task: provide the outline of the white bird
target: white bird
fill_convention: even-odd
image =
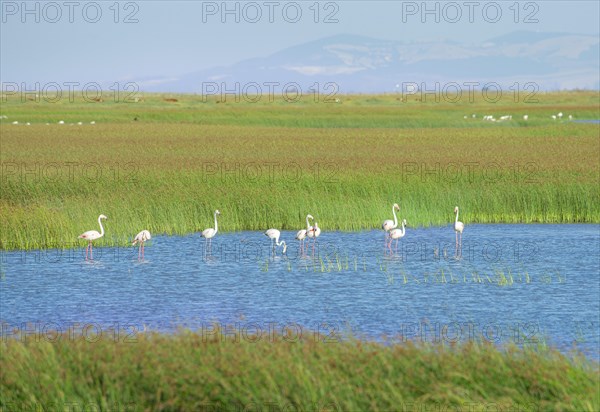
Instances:
[[[557,116],[559,117],[557,118],[562,118],[563,114],[562,112],[559,112]]]
[[[297,233],[295,238],[300,241],[300,247],[301,253],[304,253],[304,249],[305,239],[307,237],[307,233],[310,229],[309,219],[314,219],[312,215],[308,214],[306,217],[306,229],[299,230]]]
[[[82,122],[78,122],[77,125],[82,125],[83,123]]]
[[[307,231],[307,237],[313,239],[313,254],[314,256],[315,246],[317,239],[321,233],[321,229],[318,227],[318,223],[315,221],[314,225],[308,228]]]
[[[64,125],[64,121],[62,120],[57,123],[62,125],[63,123]]]
[[[32,124],[29,122],[27,122],[26,125],[29,126]]]
[[[570,115],[568,116],[569,120],[572,120],[574,118],[572,117],[574,116]]]
[[[464,223],[459,221],[458,222],[459,209],[457,205],[454,210],[455,216],[456,214],[454,228],[456,236],[456,243],[455,247],[456,253],[458,253],[459,245],[459,232],[460,234],[460,248],[462,253],[462,235],[464,228]]]
[[[384,249],[387,248],[387,239],[389,235],[389,231],[396,228],[398,225],[397,217],[396,214],[396,210],[400,212],[400,206],[396,203],[394,203],[392,208],[392,212],[393,214],[394,220],[385,220],[382,224],[382,229],[386,232],[385,235],[384,239],[385,243]]]
[[[553,120],[556,120],[557,116],[556,118],[556,115],[553,115],[551,116]]]
[[[143,260],[144,256],[144,243],[149,240],[151,239],[151,235],[149,231],[147,230],[143,230],[136,235],[132,244],[134,247],[139,242],[138,257],[139,260]]]
[[[207,243],[207,250],[211,247],[212,243],[212,238],[217,234],[218,230],[217,216],[220,215],[219,209],[214,212],[214,228],[208,228],[202,231],[201,236],[205,238]]]
[[[13,121],[12,124],[14,125],[18,125],[19,122],[17,121]]]
[[[389,231],[398,227],[398,219],[396,216],[396,209],[399,213],[400,209],[400,205],[399,207],[397,202],[392,207],[392,214],[395,216],[393,221],[389,219],[388,220],[384,220],[382,224],[381,223],[381,228],[385,231],[383,239],[384,241],[383,252],[388,247],[388,243]]]
[[[391,248],[392,240],[395,239],[396,241],[396,245],[395,249],[397,254],[398,243],[399,239],[400,239],[405,236],[405,227],[407,224],[406,219],[402,219],[401,229],[394,229],[389,232],[390,239],[389,246],[390,250],[390,254],[392,253]]]
[[[280,235],[280,231],[276,229],[269,229],[263,233],[272,240],[271,241],[273,249],[273,255],[275,255],[275,246],[279,247],[277,246],[283,245],[283,249],[282,253],[285,254],[286,252],[287,247],[286,242],[282,240],[281,242],[279,241]]]
[[[476,118],[476,114],[472,114],[472,118]]]
[[[523,120],[527,121],[528,119],[528,115],[524,115],[523,118]]]
[[[107,219],[106,215],[101,214],[98,218],[98,223],[100,227],[100,232],[93,230],[87,231],[77,237],[83,239],[88,240],[88,245],[86,248],[86,261],[88,258],[88,249],[89,251],[90,260],[93,260],[92,241],[100,238],[104,236],[104,229],[101,220],[103,219]]]
[[[463,115],[465,116],[462,118],[467,119],[467,115]]]
[[[95,121],[91,121],[90,124],[93,125],[96,123]]]
[[[394,218],[394,220],[385,220],[382,224],[382,229],[386,231],[386,232],[392,229],[397,227],[398,223],[397,219],[396,212],[400,210],[399,206],[396,202],[392,207],[392,211]]]

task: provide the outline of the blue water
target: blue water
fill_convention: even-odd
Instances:
[[[218,233],[209,252],[198,234],[181,237],[155,235],[146,248],[146,260],[138,262],[136,248],[94,248],[94,261],[85,261],[83,249],[2,253],[0,280],[0,316],[4,335],[39,337],[52,328],[75,333],[100,332],[119,331],[121,338],[134,335],[144,328],[173,332],[181,325],[208,334],[214,333],[213,323],[230,328],[224,339],[242,339],[255,332],[267,337],[271,331],[293,331],[292,339],[336,339],[346,334],[375,339],[386,337],[427,341],[487,340],[498,344],[544,342],[566,352],[575,347],[592,357],[599,358],[600,270],[600,225],[468,225],[464,231],[462,257],[456,256],[453,227],[407,229],[407,235],[399,242],[398,253],[384,254],[384,237],[381,231],[351,233],[323,232],[314,253],[310,245],[307,258],[300,256],[293,232],[281,233],[289,245],[287,256],[272,256],[268,238],[259,232]],[[514,279],[511,285],[498,286],[499,273]]]
[[[573,122],[580,123],[587,123],[600,124],[600,119],[584,119],[582,120],[573,120]]]

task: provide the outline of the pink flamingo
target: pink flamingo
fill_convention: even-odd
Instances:
[[[306,217],[306,223],[307,229],[303,229],[298,231],[296,235],[295,239],[300,241],[300,250],[301,254],[305,254],[304,247],[303,247],[305,243],[305,238],[307,237],[307,233],[310,229],[309,219],[314,219],[312,215],[308,214]]]
[[[315,245],[317,241],[317,239],[320,235],[321,234],[321,230],[318,226],[318,224],[315,220],[314,226],[309,227],[307,230],[307,237],[313,239],[313,257],[314,255],[315,249]]]
[[[456,236],[455,253],[455,255],[458,255],[459,245],[459,232],[460,234],[460,255],[462,255],[462,235],[464,228],[464,223],[459,221],[458,220],[459,209],[457,205],[454,210],[455,216],[456,214],[454,228]]]
[[[101,220],[103,219],[107,219],[106,215],[101,214],[98,218],[98,223],[100,227],[100,232],[93,230],[87,231],[77,237],[83,239],[88,240],[88,245],[86,248],[86,260],[88,260],[88,250],[89,252],[89,259],[93,261],[93,256],[92,241],[100,238],[104,236],[104,229]]]
[[[273,248],[273,255],[275,255],[275,245],[278,246],[283,245],[283,249],[282,253],[285,254],[286,252],[287,247],[286,242],[282,240],[281,242],[279,241],[280,235],[280,231],[276,229],[269,229],[263,233],[271,239],[272,246]]]
[[[389,232],[390,241],[389,244],[390,254],[392,253],[391,246],[393,239],[397,240],[396,241],[396,245],[395,250],[397,254],[398,243],[399,239],[401,239],[405,234],[405,227],[407,224],[406,219],[402,219],[401,229],[394,229]]]
[[[385,250],[388,246],[389,231],[393,229],[397,228],[398,224],[397,216],[396,215],[396,211],[400,211],[400,206],[396,203],[394,203],[392,208],[392,212],[393,214],[394,220],[385,220],[382,224],[382,228],[385,232],[384,243],[385,243],[384,248],[384,252],[386,251]]]
[[[149,231],[147,230],[143,230],[136,235],[132,244],[134,247],[138,242],[139,244],[138,255],[138,260],[143,260],[144,258],[144,243],[149,240],[151,239],[151,235]]]
[[[218,231],[217,216],[220,215],[219,209],[214,212],[214,219],[215,227],[213,228],[208,228],[202,231],[201,237],[205,238],[207,243],[207,247],[206,250],[208,251],[212,246],[212,238],[216,235]]]

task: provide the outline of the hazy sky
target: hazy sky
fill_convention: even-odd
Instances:
[[[175,76],[214,66],[227,65],[249,58],[268,55],[289,46],[337,34],[353,34],[400,41],[423,41],[443,38],[468,43],[477,43],[489,38],[515,31],[564,32],[599,35],[599,1],[495,1],[428,2],[425,7],[431,12],[424,15],[423,2],[379,1],[302,1],[212,2],[190,1],[141,1],[129,2],[101,1],[91,2],[85,1],[27,2],[24,9],[22,1],[2,1],[0,5],[2,13],[0,47],[0,77],[3,82],[93,81],[107,82],[154,76]],[[223,13],[226,7],[231,13]]]

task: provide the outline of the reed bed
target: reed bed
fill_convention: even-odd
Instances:
[[[185,234],[212,226],[212,211],[221,210],[220,231],[302,228],[306,213],[314,214],[322,229],[351,231],[375,228],[390,215],[391,203],[400,202],[402,215],[413,226],[443,225],[453,220],[453,206],[459,205],[464,223],[563,223],[600,222],[600,148],[599,125],[551,120],[550,115],[559,111],[581,118],[599,118],[597,92],[572,92],[541,95],[538,103],[529,105],[504,100],[496,104],[481,102],[457,104],[398,100],[397,95],[367,96],[342,96],[340,104],[306,101],[293,104],[278,101],[271,103],[218,102],[213,98],[203,102],[200,96],[178,96],[175,103],[164,102],[164,95],[147,95],[137,103],[63,101],[56,103],[8,101],[2,105],[1,152],[0,249],[68,248],[82,231],[97,229],[97,215],[107,214],[106,236],[97,245],[123,245],[144,227],[154,233]],[[512,114],[515,120],[494,124],[480,120],[484,114]],[[528,122],[521,119],[523,113],[530,115]],[[476,112],[477,119],[463,118]]]
[[[34,410],[65,407],[97,410],[158,411],[193,410],[224,411],[254,410],[352,411],[361,410],[410,410],[428,408],[482,410],[519,410],[596,411],[600,406],[598,363],[574,353],[568,356],[542,346],[498,348],[490,344],[474,341],[453,345],[409,342],[390,344],[356,340],[352,338],[338,339],[311,333],[304,336],[272,334],[234,336],[216,332],[181,330],[173,335],[146,332],[130,336],[109,334],[79,336],[73,333],[47,334],[42,338],[31,335],[26,339],[2,339],[0,355],[0,406],[3,410]]]

